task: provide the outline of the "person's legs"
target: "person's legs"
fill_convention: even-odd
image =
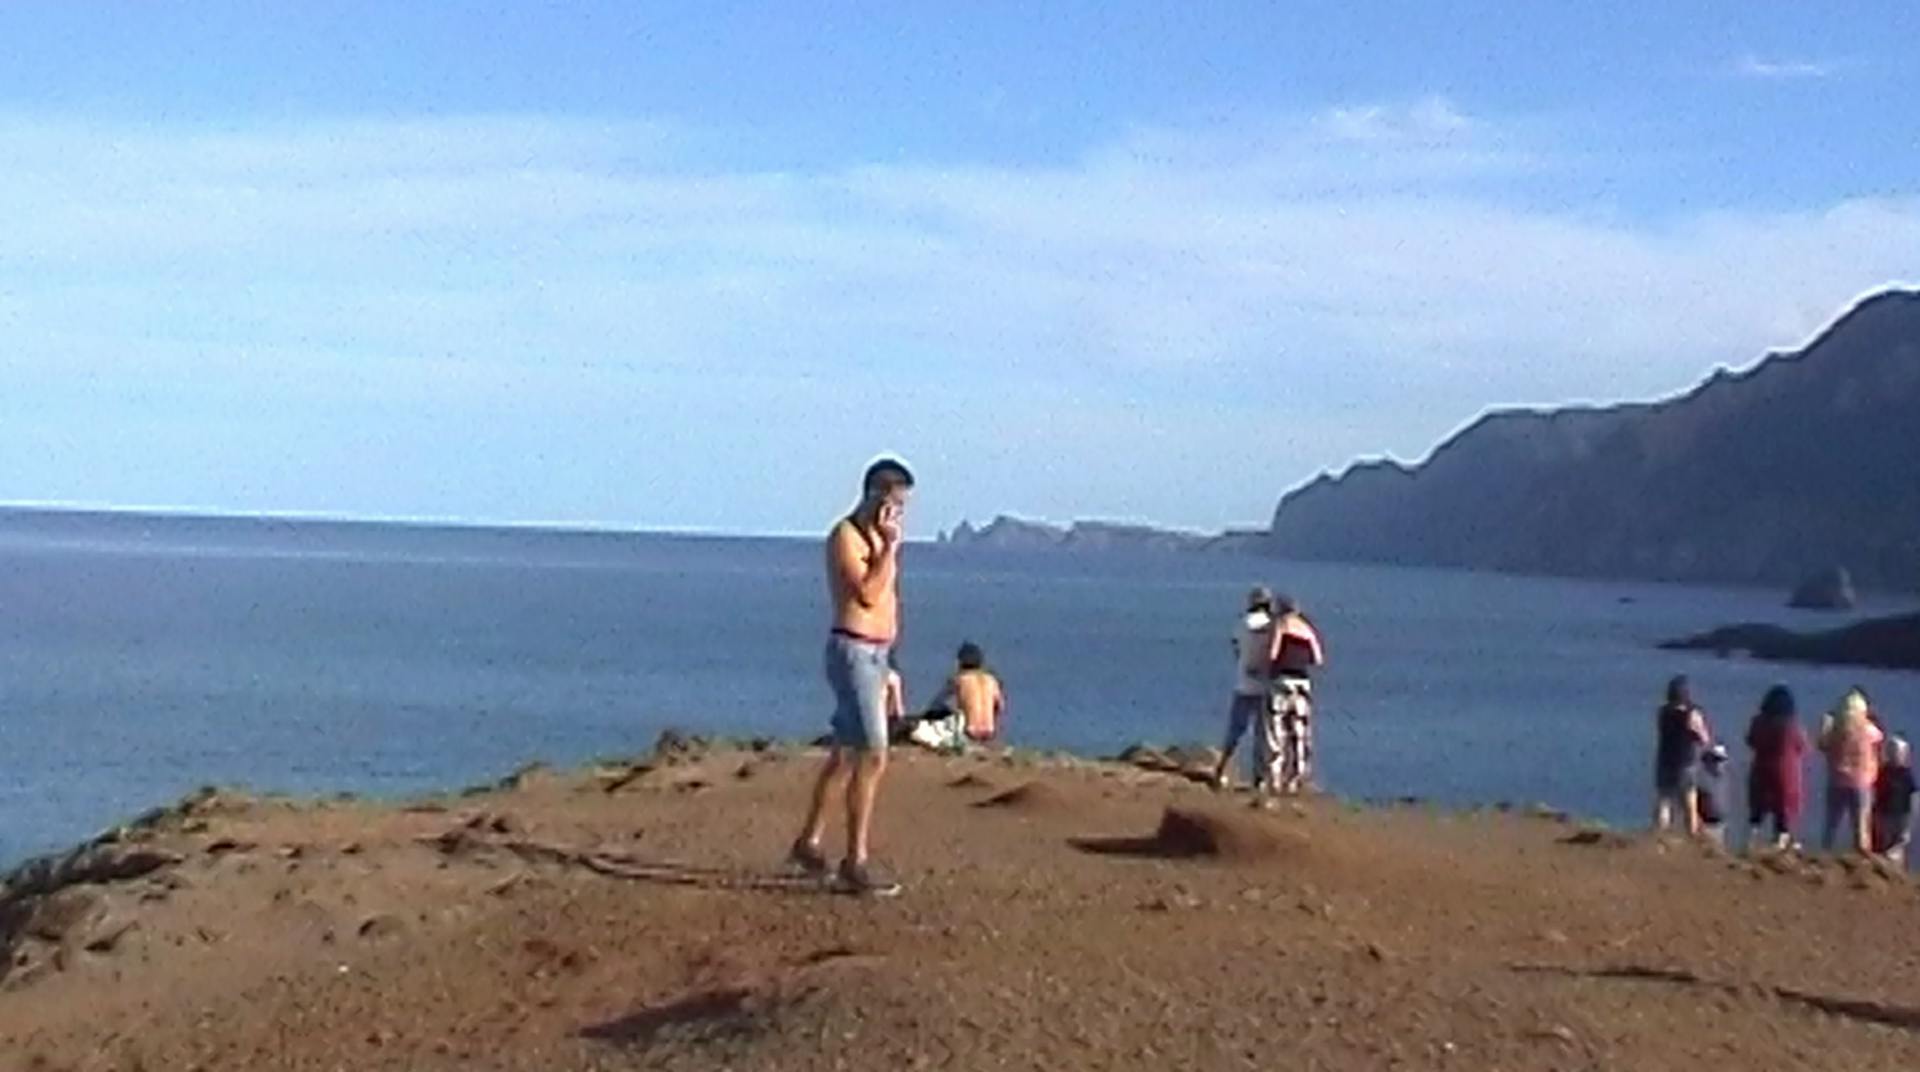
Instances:
[[[1230,706],[1228,727],[1221,749],[1221,756],[1213,772],[1212,782],[1217,786],[1224,786],[1227,781],[1227,772],[1237,749],[1261,703],[1261,698],[1256,696],[1246,696],[1235,693]]]
[[[865,864],[869,857],[872,814],[879,786],[887,764],[887,753],[883,750],[869,750],[854,753],[851,763],[852,773],[847,786],[847,813],[848,859],[857,865]]]
[[[1299,794],[1302,784],[1303,741],[1304,723],[1290,711],[1283,719],[1284,750],[1281,767],[1281,791],[1288,795]]]
[[[1303,691],[1297,691],[1289,697],[1290,793],[1302,793],[1310,786],[1313,775],[1313,729],[1312,706],[1309,694]]]
[[[848,781],[849,767],[845,761],[840,748],[835,747],[830,752],[815,782],[803,830],[796,847],[796,858],[804,854],[799,849],[810,849],[813,855],[817,855],[825,830],[829,802],[839,797]]]
[[[1824,795],[1824,818],[1821,845],[1823,851],[1833,850],[1845,803],[1843,787],[1829,784]]]
[[[1652,827],[1655,832],[1664,832],[1671,827],[1673,819],[1673,793],[1669,788],[1657,785],[1653,810]]]
[[[825,832],[828,804],[843,792],[848,772],[841,749],[846,740],[844,731],[857,707],[851,672],[852,645],[849,639],[836,634],[828,637],[823,654],[823,670],[835,704],[830,720],[831,737],[834,743],[814,783],[802,829],[790,851],[789,863],[809,872],[824,872],[828,868],[820,846]]]
[[[1700,835],[1702,826],[1699,807],[1699,790],[1689,784],[1682,791],[1682,806],[1689,836],[1696,837]]]
[[[792,851],[792,861],[810,871],[826,871],[825,857],[820,849],[832,801],[844,798],[848,806],[849,849],[856,831],[861,839],[860,852],[866,852],[865,837],[878,776],[870,772],[869,756],[878,754],[882,768],[887,744],[887,729],[885,713],[886,648],[835,634],[829,638],[824,655],[825,674],[836,701],[831,723],[834,745],[814,785],[806,820]],[[867,775],[859,794],[864,803],[855,808],[855,787]]]
[[[1281,720],[1283,748],[1280,765],[1280,791],[1287,795],[1297,794],[1299,787],[1300,724],[1290,709],[1283,712]]]
[[[1757,835],[1761,832],[1767,813],[1763,809],[1760,801],[1755,799],[1750,788],[1747,816],[1745,825],[1741,831],[1736,849],[1742,855],[1750,853]]]
[[[1852,813],[1852,823],[1856,852],[1864,855],[1871,854],[1872,848],[1871,823],[1872,818],[1871,789],[1854,789],[1849,792],[1849,807]]]
[[[887,739],[885,725],[886,648],[878,645],[858,645],[847,660],[848,698],[835,732],[843,747],[842,763],[850,773],[845,795],[846,808],[847,852],[839,871],[840,882],[853,893],[886,895],[898,892],[898,884],[878,877],[870,869],[872,820],[878,793],[887,764]]]
[[[1284,714],[1277,697],[1262,703],[1258,713],[1255,743],[1255,767],[1254,784],[1257,792],[1272,794],[1280,790],[1284,783],[1284,768],[1286,748]]]

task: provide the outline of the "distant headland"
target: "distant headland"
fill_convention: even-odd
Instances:
[[[1392,459],[1357,462],[1339,474],[1325,473],[1282,495],[1268,529],[1213,535],[1093,521],[1059,526],[1003,516],[980,528],[965,523],[944,537],[955,545],[1031,550],[1235,550],[1298,559],[1432,566],[1547,575],[1777,586],[1785,593],[1807,578],[1845,570],[1863,590],[1920,592],[1920,485],[1911,463],[1920,447],[1920,290],[1886,290],[1859,301],[1801,350],[1772,353],[1743,371],[1718,370],[1691,391],[1661,401],[1488,412],[1413,465]]]
[[[940,544],[961,547],[1024,551],[1256,551],[1266,536],[1265,532],[1251,531],[1212,534],[1114,521],[1082,520],[1063,525],[1005,515],[1001,515],[979,528],[966,521],[939,536]]]

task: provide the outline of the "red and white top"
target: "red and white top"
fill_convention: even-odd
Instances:
[[[1303,615],[1289,613],[1278,622],[1272,657],[1274,674],[1281,677],[1307,677],[1313,669],[1324,664],[1324,649],[1317,631]]]

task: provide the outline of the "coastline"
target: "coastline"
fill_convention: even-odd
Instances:
[[[1138,764],[1023,753],[955,758],[901,750],[882,800],[878,846],[909,884],[898,901],[869,902],[796,883],[776,870],[817,754],[806,746],[669,737],[651,755],[564,771],[531,764],[497,781],[407,802],[267,799],[205,790],[96,838],[85,877],[0,910],[16,939],[0,995],[0,1040],[32,1068],[886,1068],[1045,1063],[1123,1068],[1252,1067],[1283,1057],[1331,1067],[1698,1067],[1701,1061],[1793,1068],[1844,1055],[1852,1067],[1893,1067],[1920,1047],[1920,986],[1884,934],[1910,916],[1916,888],[1903,877],[1851,861],[1729,857],[1694,844],[1621,834],[1530,809],[1461,811],[1308,798],[1260,813],[1188,779],[1195,757],[1134,756]]]

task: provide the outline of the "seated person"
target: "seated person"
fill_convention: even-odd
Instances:
[[[983,652],[978,645],[968,642],[961,645],[957,655],[957,667],[913,732],[913,739],[930,747],[962,749],[969,743],[984,743],[997,738],[1005,705],[1005,696],[998,678],[985,667]]]

